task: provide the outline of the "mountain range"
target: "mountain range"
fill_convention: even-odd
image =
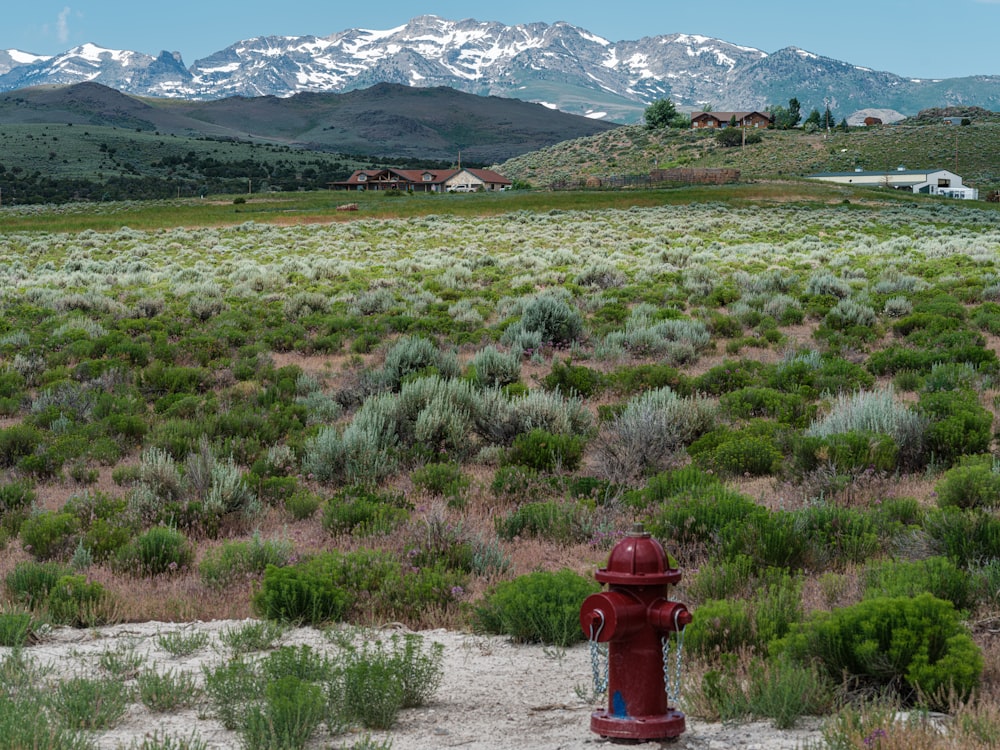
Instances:
[[[84,44],[52,57],[0,49],[0,92],[48,84],[70,84],[91,81],[137,96],[194,100],[346,92],[388,82],[413,87],[449,87],[466,93],[521,99],[587,117],[625,123],[639,120],[646,105],[658,99],[669,98],[682,110],[752,110],[798,98],[805,112],[829,105],[838,118],[863,108],[885,108],[912,115],[927,107],[961,105],[1000,109],[1000,75],[921,81],[867,69],[791,47],[771,53],[703,36],[675,33],[616,43],[568,23],[507,25],[470,19],[456,21],[421,15],[402,26],[386,30],[351,29],[328,36],[265,36],[239,41],[187,67],[179,53],[163,51],[157,56]]]

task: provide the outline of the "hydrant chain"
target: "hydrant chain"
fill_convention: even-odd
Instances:
[[[664,686],[668,699],[672,696],[675,702],[679,701],[682,686],[684,626],[679,623],[680,610],[676,610],[674,614],[674,631],[677,641],[674,670],[673,676],[670,672],[670,647],[669,634],[664,634],[661,638],[661,642],[663,658]]]
[[[598,642],[605,625],[605,617],[603,611],[596,609],[594,614],[600,618],[600,625],[595,629],[593,619],[591,622],[589,638],[593,683],[595,696],[605,693],[607,689],[608,679],[608,671],[607,646],[602,647]],[[600,668],[603,661],[603,670]]]

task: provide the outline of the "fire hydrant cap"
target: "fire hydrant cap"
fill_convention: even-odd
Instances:
[[[599,570],[595,573],[595,578],[601,583],[632,585],[653,585],[674,584],[681,580],[680,570],[670,568],[667,556],[661,544],[638,526],[614,547],[610,554],[607,567]]]

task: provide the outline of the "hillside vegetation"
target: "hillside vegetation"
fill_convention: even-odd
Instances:
[[[780,729],[806,715],[824,716],[824,748],[988,749],[1000,734],[1000,502],[995,416],[1000,409],[1000,205],[864,192],[849,186],[774,181],[672,190],[426,195],[358,194],[358,210],[334,215],[336,194],[317,191],[244,199],[21,206],[0,209],[0,736],[0,748],[116,748],[123,715],[149,723],[172,713],[192,740],[148,738],[147,750],[208,746],[303,749],[394,726],[404,690],[389,677],[416,671],[419,684],[436,684],[435,656],[408,640],[401,667],[387,650],[291,649],[289,623],[323,628],[336,644],[351,644],[350,625],[489,632],[546,644],[554,657],[585,648],[578,612],[613,544],[638,522],[667,547],[684,578],[670,593],[695,613],[684,640],[684,713],[710,721],[769,720]],[[156,638],[156,662],[94,638],[89,629],[108,623],[251,619],[212,643],[195,629]],[[80,676],[36,670],[59,637],[98,647]],[[436,698],[433,713],[410,711],[396,726],[440,726],[438,717],[462,714],[451,693]],[[279,715],[298,726],[296,742],[253,742]],[[579,703],[602,703],[598,652],[591,695],[575,694]],[[211,650],[219,657],[204,671],[187,657]],[[552,717],[533,710],[522,724],[545,727]],[[351,747],[417,747],[384,733],[386,743]],[[379,718],[356,710],[386,696]],[[370,649],[392,649],[392,640],[368,638]],[[553,706],[575,700],[552,689]]]
[[[869,170],[891,170],[902,164],[909,168],[947,168],[963,176],[965,182],[984,191],[1000,185],[1000,122],[986,121],[964,126],[937,124],[901,125],[852,129],[847,132],[762,131],[762,142],[742,147],[724,147],[718,143],[713,132],[682,130],[648,130],[641,126],[625,126],[606,133],[562,143],[504,162],[498,169],[508,176],[541,188],[560,182],[576,182],[627,174],[647,174],[652,168],[689,167],[724,167],[740,169],[744,180],[798,177],[821,171],[849,171],[857,167]]]

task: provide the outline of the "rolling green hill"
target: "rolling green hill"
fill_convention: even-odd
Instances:
[[[608,130],[616,126],[517,100],[477,96],[442,87],[417,89],[388,83],[342,94],[304,93],[289,97],[232,98],[209,101],[138,98],[91,82],[70,86],[45,86],[20,90],[0,97],[0,124],[49,124],[102,125],[171,135],[236,139],[272,143],[330,152],[440,160],[453,160],[460,149],[467,160],[479,162],[499,161],[562,141]]]
[[[846,132],[763,131],[761,143],[731,148],[721,146],[711,132],[682,130],[651,131],[639,126],[625,126],[610,132],[567,142],[508,160],[499,167],[504,174],[540,187],[563,181],[574,183],[592,178],[645,174],[653,167],[724,167],[740,169],[744,180],[798,177],[821,171],[848,171],[856,167],[870,170],[893,169],[902,164],[910,168],[947,168],[963,176],[966,183],[984,190],[1000,187],[1000,120],[989,118],[965,126],[944,125],[938,122],[852,129]]]
[[[323,188],[363,166],[446,167],[459,159],[468,166],[485,165],[567,140],[611,129],[612,125],[514,100],[470,95],[444,88],[417,89],[386,84],[344,94],[301,94],[287,98],[234,98],[204,102],[137,98],[91,82],[72,86],[47,86],[21,90],[0,97],[0,190],[6,202],[36,203],[81,199],[87,200],[164,197],[268,189],[290,190]]]

